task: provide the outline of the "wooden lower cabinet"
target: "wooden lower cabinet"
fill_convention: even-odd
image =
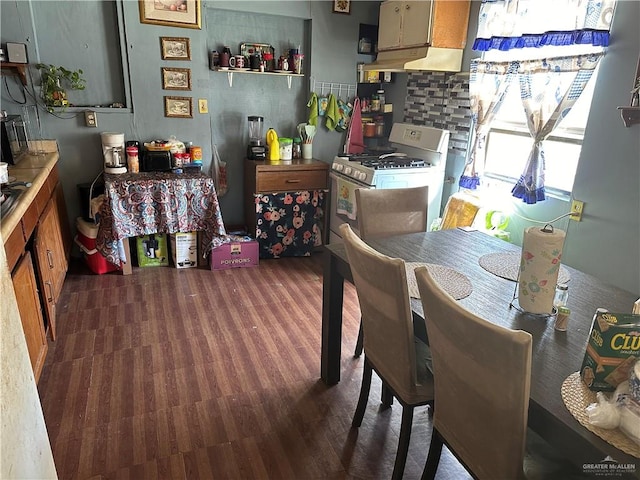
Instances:
[[[57,204],[52,201],[47,206],[42,213],[35,231],[34,248],[39,275],[39,282],[45,308],[45,314],[51,335],[53,341],[56,337],[56,305],[62,289],[68,266],[67,257],[61,231]]]
[[[31,362],[37,383],[44,364],[48,347],[38,291],[31,254],[27,251],[15,268],[12,277],[13,285]]]

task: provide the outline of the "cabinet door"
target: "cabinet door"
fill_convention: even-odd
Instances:
[[[429,44],[431,40],[432,1],[422,0],[420,1],[412,1],[404,2],[402,20],[402,30],[401,43],[403,47],[421,46]]]
[[[55,203],[50,202],[45,209],[39,221],[35,235],[34,246],[39,275],[39,281],[45,307],[46,318],[51,332],[52,339],[55,340],[56,332],[55,324],[56,316],[56,305],[64,279],[66,260],[63,249]]]
[[[384,2],[380,5],[379,20],[378,51],[396,48],[400,46],[403,6],[405,2],[392,0]]]
[[[65,273],[68,269],[69,259],[73,241],[71,233],[63,190],[61,183],[58,183],[55,188],[53,193],[52,198],[56,205],[58,219],[59,229],[61,233],[62,244],[64,255],[64,267]]]
[[[33,265],[30,253],[26,252],[13,273],[12,280],[28,350],[36,382],[38,381],[45,359],[48,346],[45,333],[42,313],[37,288]]]

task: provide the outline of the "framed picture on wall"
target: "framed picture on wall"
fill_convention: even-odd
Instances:
[[[160,37],[162,60],[191,60],[190,43],[189,38],[183,37]]]
[[[162,88],[166,90],[191,90],[191,71],[187,68],[182,68],[164,67],[161,69],[162,73]]]
[[[139,4],[140,22],[149,24],[199,29],[201,28],[201,0],[139,0]]]
[[[333,5],[333,12],[336,13],[350,14],[350,10],[351,2],[350,0],[334,0]]]
[[[164,96],[165,117],[184,118],[193,118],[192,97]]]

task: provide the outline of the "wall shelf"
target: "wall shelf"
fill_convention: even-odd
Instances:
[[[640,87],[640,58],[639,56],[635,75],[633,80],[632,95],[630,102],[630,106],[622,106],[616,107],[620,112],[625,128],[640,123],[640,106],[638,106],[638,98],[639,94],[638,90]]]
[[[621,114],[622,119],[625,127],[629,127],[632,125],[640,123],[640,107],[626,106],[617,107]]]
[[[5,62],[1,63],[2,74],[8,73],[10,74],[19,76],[21,81],[23,85],[27,86],[27,79],[26,72],[28,64],[17,63]]]
[[[219,73],[226,73],[228,79],[229,87],[232,88],[233,84],[233,75],[236,74],[267,75],[274,76],[287,77],[288,88],[291,89],[291,77],[304,77],[304,74],[289,73],[273,72],[262,72],[249,70],[229,69],[225,69],[217,68],[212,71]]]

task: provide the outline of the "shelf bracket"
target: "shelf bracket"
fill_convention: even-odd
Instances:
[[[230,88],[232,88],[233,82],[233,72],[227,72],[228,83]]]
[[[291,83],[292,79],[291,75],[287,75],[287,79],[288,89],[291,89]]]

